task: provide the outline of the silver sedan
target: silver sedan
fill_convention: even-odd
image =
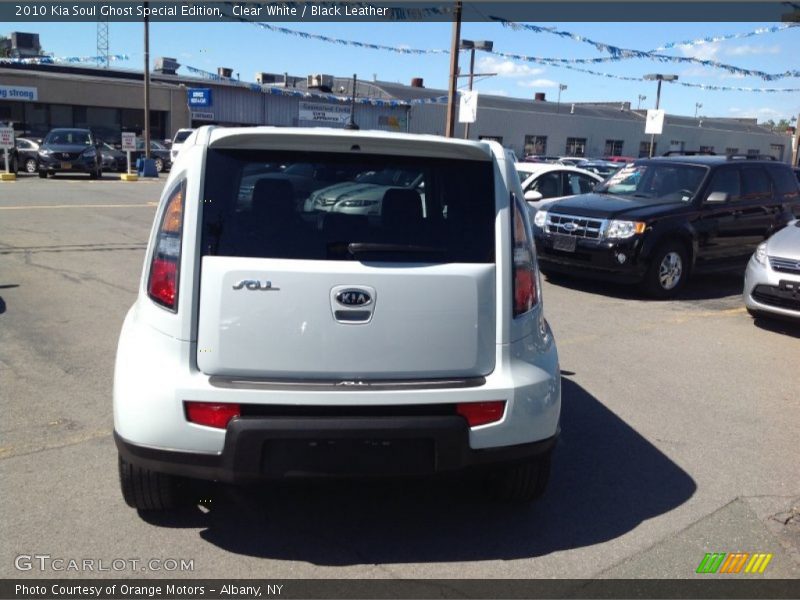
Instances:
[[[773,315],[793,318],[800,320],[800,220],[795,220],[759,245],[749,262],[746,270],[743,294],[747,310],[752,316]]]

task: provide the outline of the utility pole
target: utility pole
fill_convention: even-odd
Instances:
[[[150,117],[149,113],[150,105],[150,90],[149,61],[149,18],[146,11],[149,7],[149,2],[144,2],[145,11],[144,24],[144,142],[145,158],[150,160]]]
[[[354,118],[356,103],[356,94],[357,78],[357,74],[354,73],[353,78],[352,88],[351,103],[351,111],[350,118],[349,122],[345,125],[345,129],[352,130],[360,130],[359,126],[355,122]]]
[[[462,1],[458,0],[455,5],[453,26],[452,31],[450,73],[448,95],[448,102],[445,132],[445,137],[454,137],[456,109],[456,86],[458,70],[459,47],[462,9]]]

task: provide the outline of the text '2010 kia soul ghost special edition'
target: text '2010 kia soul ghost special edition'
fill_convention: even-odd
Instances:
[[[453,141],[440,137],[321,129],[231,128],[203,127],[187,140],[166,184],[152,230],[137,300],[125,318],[119,342],[114,379],[114,420],[122,493],[128,504],[144,511],[171,508],[182,502],[181,488],[189,479],[239,483],[298,476],[400,476],[464,470],[477,471],[495,497],[526,502],[542,494],[548,479],[551,453],[559,431],[561,392],[557,348],[543,313],[540,280],[529,219],[511,156],[496,142]],[[318,210],[308,196],[330,186],[349,191],[391,169],[415,173],[414,186],[385,184],[378,195],[371,187],[369,211]]]

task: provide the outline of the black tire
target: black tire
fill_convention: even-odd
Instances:
[[[674,241],[665,243],[656,249],[651,258],[649,266],[642,283],[645,292],[652,297],[660,299],[666,299],[675,297],[685,285],[689,272],[688,254],[684,245]]]
[[[537,458],[505,466],[491,473],[487,480],[487,491],[493,499],[504,502],[527,503],[534,501],[543,495],[549,481],[551,466],[551,452]]]
[[[162,159],[160,158],[156,158],[154,162],[157,173],[161,174],[164,170],[164,163]]]
[[[131,464],[119,456],[119,476],[122,494],[125,501],[129,506],[138,510],[151,511],[174,509],[182,504],[182,479],[171,475],[151,471]]]
[[[38,164],[36,160],[32,158],[28,158],[24,163],[25,171],[30,174],[36,173],[38,169]]]
[[[42,170],[40,170],[39,173],[39,178],[47,178],[47,172]]]

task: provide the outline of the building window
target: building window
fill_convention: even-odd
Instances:
[[[640,143],[639,150],[639,157],[648,157],[651,155],[650,150],[650,141],[644,141]],[[657,142],[653,144],[653,156],[657,155],[656,154]]]
[[[714,152],[714,146],[705,146],[701,145],[699,148],[699,152],[702,153],[713,154]]]
[[[525,135],[524,150],[525,155],[545,155],[547,146],[547,137],[538,135]]]
[[[605,145],[604,156],[622,156],[623,140],[606,140]]]
[[[568,156],[585,156],[586,138],[567,138],[565,153]]]
[[[747,156],[757,156],[760,154],[760,150],[758,149],[748,149],[747,152]]]
[[[685,142],[678,140],[671,140],[669,150],[675,152],[683,152],[685,149]]]
[[[726,147],[725,152],[726,155],[729,156],[738,155],[739,153],[739,148],[737,147]]]
[[[770,144],[770,155],[773,156],[776,160],[781,161],[783,160],[784,149],[784,145],[778,144]]]

